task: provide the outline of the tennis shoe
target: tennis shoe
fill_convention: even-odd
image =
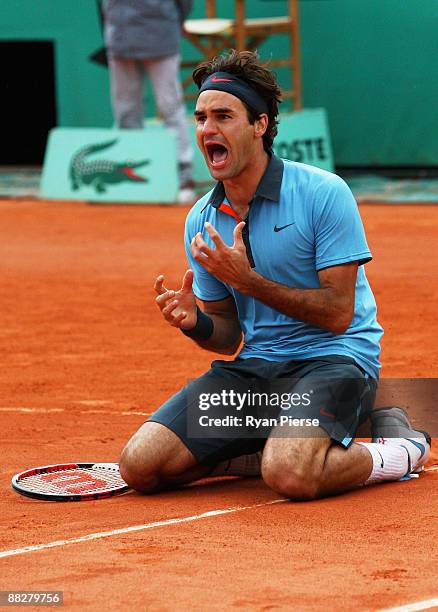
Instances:
[[[402,408],[396,407],[389,407],[375,410],[371,412],[372,434],[372,442],[383,444],[396,444],[404,448],[408,455],[408,470],[407,474],[417,474],[424,470],[424,466],[429,458],[431,445],[431,436],[425,431],[413,429],[407,414]]]

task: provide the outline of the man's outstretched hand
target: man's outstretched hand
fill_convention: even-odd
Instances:
[[[195,327],[197,320],[197,307],[195,298],[192,287],[194,273],[190,268],[184,275],[181,288],[177,291],[167,289],[163,284],[164,280],[164,275],[158,276],[155,282],[154,288],[157,294],[156,303],[166,321],[173,326],[185,330],[191,329]]]

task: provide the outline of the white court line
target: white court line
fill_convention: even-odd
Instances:
[[[118,535],[141,531],[169,525],[185,523],[200,520],[206,518],[244,511],[270,505],[287,502],[287,499],[283,498],[257,504],[209,511],[201,514],[180,518],[169,519],[108,531],[93,533],[80,537],[61,540],[35,545],[25,547],[13,550],[0,551],[0,558],[4,558],[57,547],[110,537]]]
[[[58,408],[38,408],[16,407],[0,407],[0,412],[24,413],[40,414],[59,413],[67,412],[66,409]],[[91,409],[85,410],[75,411],[75,414],[96,414],[118,416],[151,416],[152,412],[132,411],[110,411]],[[71,412],[71,409],[67,411]]]
[[[438,598],[433,598],[435,599],[426,600],[410,604],[402,605],[404,606],[390,608],[379,610],[379,612],[413,612],[421,610],[425,610],[430,609],[434,607],[438,607]]]
[[[65,410],[61,408],[39,408],[17,407],[1,407],[0,412],[7,412],[30,413],[42,413],[40,414],[65,412]]]

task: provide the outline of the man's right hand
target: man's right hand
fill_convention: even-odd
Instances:
[[[158,276],[155,282],[154,288],[157,294],[156,303],[166,321],[171,325],[180,329],[189,330],[195,327],[197,320],[197,307],[195,297],[192,288],[194,273],[190,268],[184,275],[181,288],[177,291],[169,290],[163,285],[164,277],[163,275]]]

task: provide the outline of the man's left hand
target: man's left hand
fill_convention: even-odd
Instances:
[[[247,289],[250,278],[253,273],[247,257],[246,250],[242,235],[245,222],[240,222],[236,226],[233,233],[234,242],[231,247],[226,245],[213,225],[207,222],[205,225],[206,230],[210,236],[216,248],[210,248],[204,240],[200,231],[192,240],[190,247],[194,259],[199,263],[210,273],[223,282],[228,284],[238,290]]]

